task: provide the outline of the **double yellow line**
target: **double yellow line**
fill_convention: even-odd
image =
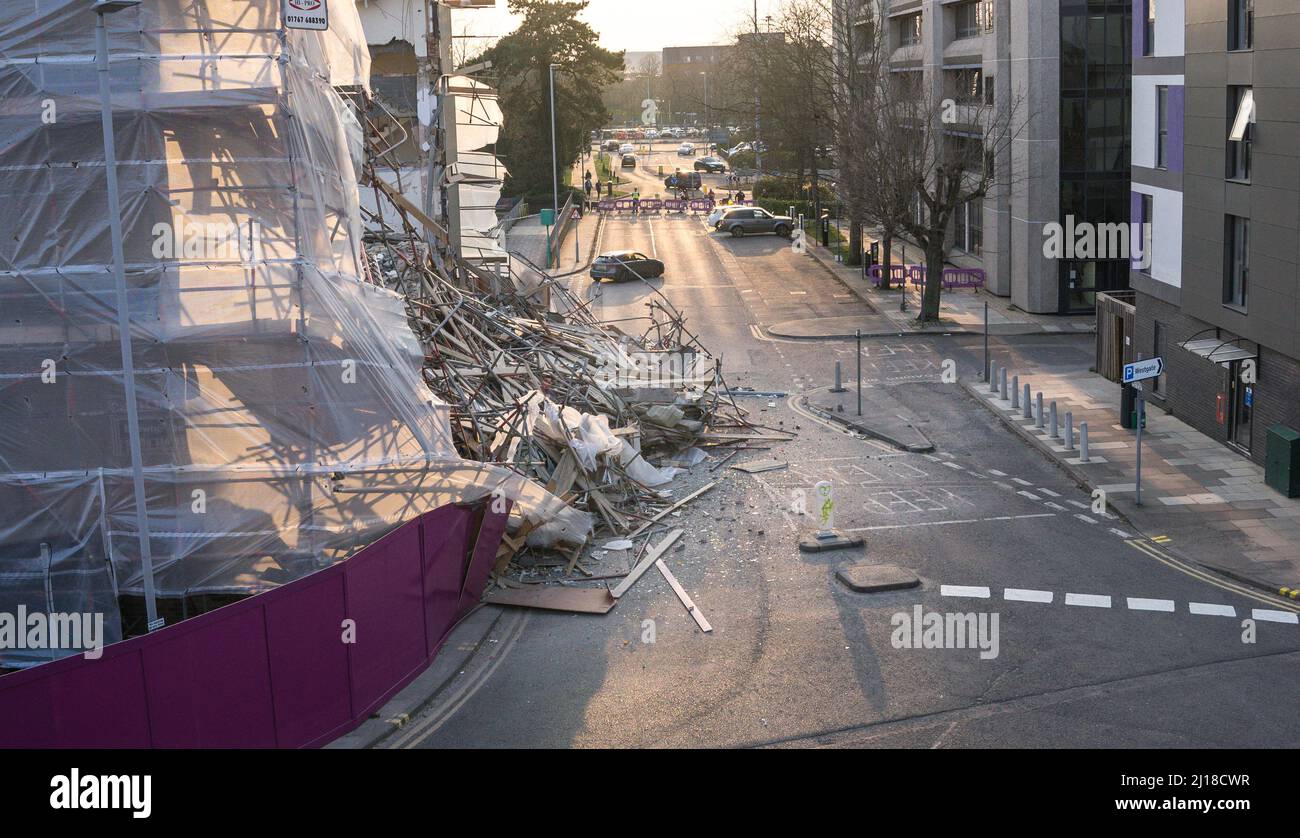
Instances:
[[[1279,602],[1244,586],[1218,578],[1173,557],[1145,539],[1128,539],[1127,544],[1171,568],[1222,589],[1277,608],[1295,613],[1300,611],[1300,605]],[[1281,591],[1289,591],[1284,587]]]

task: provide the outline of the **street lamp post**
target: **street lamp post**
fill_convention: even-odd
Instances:
[[[134,496],[148,631],[162,627],[158,619],[143,469],[133,353],[131,342],[129,302],[126,284],[123,234],[119,194],[109,74],[109,60],[105,16],[138,5],[142,0],[100,0],[91,8],[96,14],[96,55],[108,205],[107,212],[110,228],[120,353],[122,362],[130,452],[132,460]]]
[[[558,200],[558,153],[556,139],[555,90],[555,70],[559,65],[552,62],[549,66],[550,82],[550,106],[553,171],[553,209],[557,216],[559,211]]]

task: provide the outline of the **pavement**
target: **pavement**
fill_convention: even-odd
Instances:
[[[1136,432],[1122,428],[1119,415],[1121,386],[1087,370],[1053,376],[1010,367],[1007,376],[1018,376],[1021,388],[1028,382],[1034,395],[1042,391],[1046,406],[1056,401],[1062,437],[1067,410],[1076,424],[1088,423],[1090,462],[1081,462],[1077,438],[1073,449],[1066,449],[1062,439],[1050,438],[1050,426],[1040,431],[1035,420],[1023,418],[1023,411],[981,385],[968,384],[969,390],[1036,446],[1092,490],[1104,490],[1108,504],[1143,533],[1158,541],[1165,550],[1292,600],[1300,595],[1300,499],[1288,499],[1264,483],[1264,468],[1150,404],[1143,436],[1142,505],[1136,503]]]
[[[923,325],[915,319],[920,303],[919,291],[912,288],[881,291],[863,277],[860,268],[847,266],[836,260],[836,247],[824,248],[810,236],[806,241],[807,254],[829,272],[854,296],[872,309],[866,317],[850,315],[812,320],[794,320],[775,324],[767,328],[773,336],[798,339],[852,338],[859,329],[864,336],[895,336],[925,334],[984,334],[986,313],[988,333],[992,335],[1059,334],[1095,333],[1095,316],[1035,315],[1016,309],[1009,300],[981,290],[958,289],[944,292],[941,298],[940,323]],[[899,305],[905,300],[909,310],[901,311]]]

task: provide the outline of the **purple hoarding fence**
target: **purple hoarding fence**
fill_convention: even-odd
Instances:
[[[289,584],[150,634],[106,647],[98,661],[77,655],[0,678],[0,747],[149,747],[296,748],[321,746],[360,724],[427,666],[455,624],[477,605],[504,532],[508,515],[479,506],[444,506],[406,523],[346,561]],[[347,620],[355,626],[355,642],[343,642]]]

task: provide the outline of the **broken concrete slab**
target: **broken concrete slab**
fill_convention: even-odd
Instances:
[[[864,538],[857,536],[848,535],[832,529],[829,533],[821,532],[810,532],[799,541],[799,550],[806,553],[816,553],[842,549],[858,548],[865,544]]]
[[[864,403],[863,416],[856,415],[856,392],[838,394],[827,391],[809,394],[806,404],[814,413],[858,433],[887,443],[903,450],[914,453],[928,453],[935,450],[935,445],[916,425],[913,419],[901,411],[896,403],[885,405]],[[872,399],[880,398],[873,393]]]
[[[731,469],[751,474],[755,474],[760,473],[788,468],[788,462],[771,459],[762,459],[731,466]]]

